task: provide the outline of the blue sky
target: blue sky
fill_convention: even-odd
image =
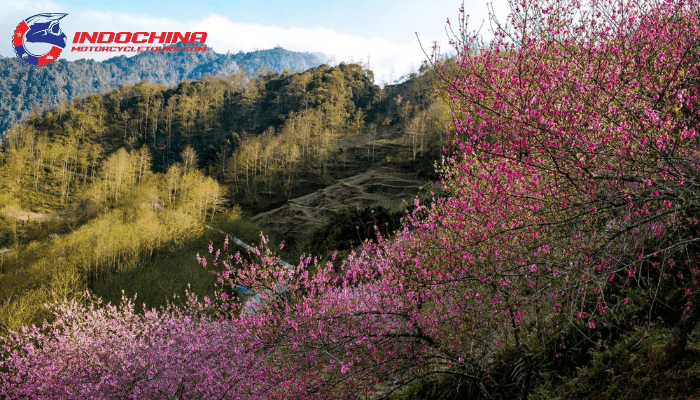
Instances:
[[[424,0],[323,0],[284,1],[280,0],[188,1],[154,1],[118,0],[101,4],[96,1],[80,0],[43,0],[39,1],[17,0],[4,0],[0,16],[0,56],[15,56],[9,39],[15,27],[22,19],[41,12],[64,12],[70,15],[60,22],[62,29],[70,39],[75,31],[203,31],[210,33],[206,43],[219,53],[271,48],[278,45],[290,50],[320,52],[333,57],[336,62],[367,61],[368,56],[378,82],[397,78],[420,66],[423,56],[415,35],[416,31],[425,46],[437,40],[445,50],[448,46],[445,31],[447,17],[456,21],[461,0],[428,1]],[[476,27],[487,18],[486,0],[467,0],[464,5]],[[494,7],[500,19],[506,18],[508,8],[507,0],[492,0]],[[76,59],[87,54],[64,52],[61,58]],[[97,60],[107,56],[93,55]],[[483,34],[488,35],[486,23]]]

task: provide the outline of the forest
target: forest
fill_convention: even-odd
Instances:
[[[263,68],[281,73],[285,70],[292,71],[301,71],[321,65],[327,58],[322,54],[293,52],[279,48],[234,54],[220,54],[209,48],[206,52],[165,54],[149,52],[139,53],[132,57],[119,56],[100,62],[84,59],[73,61],[60,59],[44,68],[33,68],[14,57],[0,58],[0,104],[0,134],[16,122],[25,119],[32,112],[42,112],[57,105],[93,94],[100,94],[126,84],[137,84],[143,80],[164,85],[176,85],[182,80],[196,80],[205,75],[231,74],[244,70],[250,77]]]
[[[470,27],[463,7],[460,20],[447,22],[455,53],[444,56],[435,45],[425,64],[396,85],[376,87],[371,71],[358,64],[323,65],[300,72],[216,75],[167,87],[143,81],[32,114],[8,130],[0,170],[0,396],[11,398],[344,399],[443,399],[696,398],[700,387],[700,206],[700,97],[700,9],[697,2],[681,0],[623,1],[531,0],[513,4],[509,20],[495,25],[495,39],[487,41]]]
[[[268,71],[251,78],[243,71],[224,76],[208,76],[169,87],[150,83],[126,84],[103,95],[94,94],[28,117],[25,123],[14,125],[7,131],[0,173],[0,246],[4,251],[1,261],[0,327],[4,333],[47,318],[44,306],[48,299],[74,298],[88,288],[118,302],[123,290],[139,295],[148,306],[163,305],[175,292],[184,296],[188,283],[197,294],[212,294],[214,281],[208,271],[197,267],[192,275],[193,248],[217,236],[205,226],[229,227],[250,242],[259,241],[260,228],[248,219],[255,213],[284,204],[291,198],[312,192],[339,178],[365,169],[367,162],[351,161],[336,144],[343,138],[370,137],[393,123],[392,119],[431,121],[403,136],[416,142],[403,150],[406,159],[439,144],[439,133],[448,123],[447,110],[434,95],[426,95],[433,76],[425,68],[421,77],[400,87],[383,90],[373,84],[372,72],[357,64],[341,64],[335,67],[324,65],[294,74]],[[308,249],[318,228],[301,235],[279,235],[290,244],[286,255],[295,258]],[[381,213],[364,215],[370,229],[363,229],[356,244],[374,235],[370,222],[394,212],[393,228],[398,227],[401,211],[384,209]],[[399,91],[417,104],[399,112],[391,91]],[[187,253],[190,263],[179,266],[179,272],[172,276],[170,264]],[[154,290],[142,275],[153,274],[153,279],[170,283]],[[357,221],[346,221],[338,235],[349,236],[342,229],[354,232]],[[323,252],[351,248],[334,241]],[[355,212],[350,208],[338,212]]]

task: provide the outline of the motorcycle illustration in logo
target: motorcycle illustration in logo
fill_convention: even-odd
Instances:
[[[23,61],[28,64],[36,66],[43,66],[54,62],[60,55],[67,42],[66,36],[62,31],[59,24],[59,20],[69,14],[63,13],[42,13],[30,17],[20,22],[14,32],[12,42],[18,57]]]

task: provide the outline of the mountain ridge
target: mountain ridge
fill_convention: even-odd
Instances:
[[[42,68],[30,66],[15,57],[0,57],[0,108],[0,134],[8,129],[12,124],[25,118],[33,111],[42,111],[77,98],[102,93],[125,84],[134,84],[144,80],[161,85],[174,86],[183,80],[196,80],[207,74],[213,75],[222,74],[228,75],[244,70],[249,77],[262,68],[277,72],[306,70],[324,64],[326,56],[320,53],[296,52],[277,47],[272,49],[242,53],[216,53],[211,47],[205,52],[192,53],[180,52],[159,53],[142,52],[130,57],[122,55],[99,61],[84,59],[72,61],[61,59]]]

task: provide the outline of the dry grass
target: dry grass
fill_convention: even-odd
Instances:
[[[415,177],[416,173],[405,173],[394,167],[388,166],[375,166],[366,171],[345,179],[339,180],[327,187],[307,195],[292,199],[282,206],[273,210],[261,213],[253,217],[252,221],[268,233],[284,241],[291,236],[299,237],[313,228],[323,224],[326,216],[331,212],[335,212],[344,207],[353,206],[360,208],[379,206],[392,210],[398,210],[403,208],[406,202],[410,202],[419,192],[423,182]]]

